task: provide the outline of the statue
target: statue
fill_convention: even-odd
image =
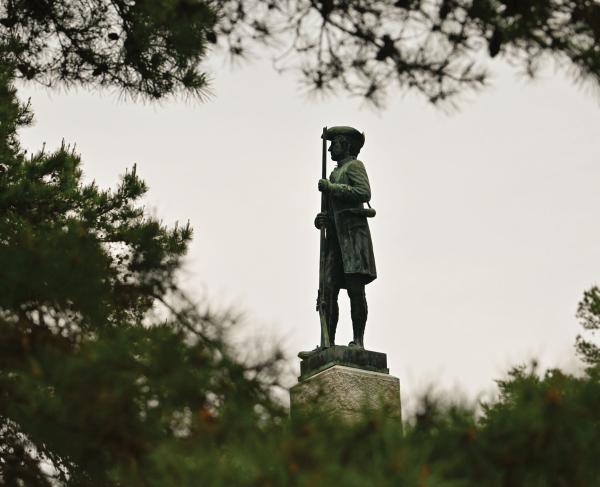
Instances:
[[[322,209],[315,219],[314,225],[321,230],[321,256],[320,285],[317,307],[321,315],[321,345],[311,352],[299,352],[299,357],[304,359],[326,348],[335,345],[335,337],[339,315],[338,296],[341,289],[346,289],[350,300],[353,331],[353,339],[348,346],[364,350],[364,335],[368,313],[365,286],[376,278],[376,270],[371,237],[367,219],[375,215],[375,211],[370,207],[371,192],[365,166],[357,157],[364,143],[364,134],[351,127],[339,126],[323,130],[323,176],[318,183],[318,188],[322,195]],[[331,142],[329,149],[331,159],[338,163],[327,180],[325,176],[325,144],[327,140]],[[369,207],[364,208],[365,202]]]

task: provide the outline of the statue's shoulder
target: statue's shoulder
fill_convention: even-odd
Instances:
[[[348,162],[348,164],[349,168],[361,170],[365,170],[365,166],[363,162],[359,159],[354,159]]]

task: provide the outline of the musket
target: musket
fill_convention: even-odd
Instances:
[[[328,348],[330,345],[329,331],[327,322],[326,309],[327,305],[325,297],[325,281],[326,277],[325,272],[326,256],[327,234],[326,224],[320,227],[320,252],[319,275],[319,287],[317,299],[317,308],[320,317],[321,331],[321,348]],[[326,179],[327,139],[326,140],[327,127],[323,127],[322,137],[322,179]],[[325,192],[321,192],[321,213],[327,212],[327,197]]]

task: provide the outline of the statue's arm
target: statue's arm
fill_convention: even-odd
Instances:
[[[349,180],[349,184],[331,184],[331,193],[334,197],[347,202],[368,202],[371,198],[371,193],[370,186],[366,170],[363,163],[359,159],[351,162],[347,170],[347,175]]]

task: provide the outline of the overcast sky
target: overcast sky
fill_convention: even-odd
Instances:
[[[368,170],[377,217],[370,221],[379,278],[366,288],[370,310],[365,339],[367,348],[387,353],[390,372],[400,378],[404,403],[433,383],[442,389],[462,391],[472,398],[494,389],[494,382],[512,365],[537,357],[543,366],[575,367],[573,345],[579,326],[574,315],[582,292],[600,279],[600,105],[597,97],[550,70],[538,82],[525,81],[503,64],[496,64],[492,88],[464,99],[459,112],[447,115],[416,96],[404,96],[393,90],[386,109],[376,113],[358,100],[342,96],[321,100],[304,97],[294,75],[277,75],[267,62],[256,61],[237,68],[216,61],[212,70],[214,97],[206,103],[181,100],[158,105],[124,101],[114,92],[47,90],[30,85],[20,88],[21,98],[30,97],[37,118],[34,127],[21,131],[25,148],[57,147],[62,139],[77,143],[87,179],[114,186],[120,174],[134,163],[150,187],[147,206],[167,223],[191,221],[195,233],[183,279],[196,298],[208,297],[213,303],[244,310],[248,330],[280,339],[298,371],[297,351],[311,349],[319,342],[319,320],[314,308],[318,279],[318,233],[311,224],[321,202],[316,186],[320,173],[320,135],[323,125],[352,125],[367,134],[361,157]],[[346,344],[352,337],[347,295],[342,293],[338,343]]]

